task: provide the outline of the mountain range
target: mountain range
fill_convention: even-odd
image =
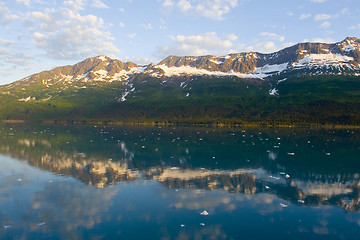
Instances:
[[[317,43],[300,43],[274,53],[266,54],[254,52],[229,54],[225,56],[168,56],[157,64],[141,66],[131,62],[124,62],[104,56],[93,57],[71,66],[65,66],[35,74],[7,85],[0,86],[0,120],[90,120],[113,121],[211,123],[239,123],[246,122],[269,123],[312,123],[355,124],[360,122],[360,39],[348,36],[345,40],[333,44]]]

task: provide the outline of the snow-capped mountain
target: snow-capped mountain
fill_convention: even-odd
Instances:
[[[218,119],[234,119],[252,121],[280,119],[282,121],[302,121],[342,123],[354,123],[360,121],[360,42],[359,38],[348,38],[335,44],[315,43],[300,43],[271,54],[264,54],[255,52],[230,54],[223,56],[169,56],[158,63],[141,66],[131,62],[124,62],[104,56],[93,57],[71,66],[65,66],[42,72],[0,87],[0,119],[108,119],[130,121],[154,119],[158,120],[169,119],[176,121],[182,120],[192,122],[196,119],[200,121],[218,121]],[[319,105],[323,114],[318,118]]]
[[[348,37],[343,41],[334,44],[314,43],[300,43],[271,54],[263,54],[255,52],[246,53],[230,54],[223,56],[199,56],[201,57],[187,56],[183,57],[171,56],[167,57],[158,64],[152,67],[152,76],[159,77],[170,77],[176,75],[188,74],[193,75],[209,75],[222,76],[231,75],[243,78],[265,78],[277,73],[288,72],[295,70],[301,70],[304,72],[295,71],[300,75],[313,74],[334,74],[349,73],[358,74],[360,71],[360,40],[357,38],[352,38]]]
[[[266,54],[254,52],[229,54],[225,56],[214,56],[210,55],[206,56],[168,56],[157,64],[153,64],[141,66],[131,62],[124,62],[104,56],[93,57],[85,60],[72,66],[65,66],[56,68],[50,71],[45,71],[25,78],[7,86],[7,88],[12,88],[17,86],[26,87],[36,82],[40,82],[46,87],[59,84],[68,85],[100,84],[116,82],[122,82],[131,84],[132,80],[139,75],[143,75],[147,77],[164,78],[187,75],[190,76],[199,75],[222,76],[235,76],[242,78],[264,79],[273,75],[286,72],[298,75],[335,74],[347,74],[360,75],[360,38],[349,37],[344,40],[335,44],[315,43],[300,43],[274,53]]]
[[[9,85],[8,88],[19,86],[23,87],[30,86],[35,83],[40,82],[46,87],[49,87],[55,85],[75,85],[87,83],[89,84],[104,83],[110,83],[116,81],[126,81],[132,75],[143,71],[143,67],[131,62],[122,62],[116,59],[111,59],[105,56],[94,57],[89,58],[72,66],[68,66],[58,67],[52,70],[39,73],[25,78]]]

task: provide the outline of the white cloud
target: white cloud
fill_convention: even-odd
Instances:
[[[167,8],[169,8],[173,7],[175,3],[173,2],[175,1],[169,0],[164,0],[163,2],[163,6]]]
[[[120,60],[122,61],[128,61],[133,62],[140,65],[146,65],[154,62],[153,60],[149,58],[135,57],[125,57]]]
[[[114,39],[104,23],[103,19],[91,14],[87,15],[82,15],[78,12],[85,6],[84,1],[78,0],[76,1],[67,1],[63,4],[66,6],[58,9],[46,9],[42,11],[33,12],[26,17],[31,20],[32,18],[33,22],[29,29],[33,34],[34,44],[40,49],[44,50],[45,54],[50,58],[57,59],[76,59],[99,55],[106,55],[113,56],[121,51],[112,43]],[[79,11],[74,11],[73,9],[77,9]]]
[[[11,56],[15,55],[15,53],[11,51],[7,48],[0,48],[0,56],[1,54],[3,58],[5,54],[5,56]]]
[[[326,2],[328,0],[310,0],[311,2],[322,3]]]
[[[91,3],[91,7],[98,8],[110,8],[100,0],[93,0],[92,5]]]
[[[64,5],[68,6],[71,9],[69,10],[75,11],[84,10],[86,0],[66,0],[65,2],[64,0]]]
[[[164,30],[166,29],[166,24],[165,20],[161,19],[160,18],[160,22],[159,29]]]
[[[320,28],[324,28],[325,29],[330,27],[331,25],[331,23],[327,21],[323,22],[320,26]]]
[[[18,16],[12,13],[9,8],[6,7],[5,4],[0,2],[0,24],[7,24],[18,18]]]
[[[131,38],[136,38],[134,37],[138,34],[134,33],[131,33],[126,35],[128,36],[126,37]]]
[[[277,34],[275,33],[265,32],[261,32],[260,35],[266,37],[268,39],[272,40],[276,40],[282,42],[285,40],[285,37]]]
[[[227,38],[232,41],[237,41],[238,40],[238,36],[235,34],[229,34],[228,33]]]
[[[119,22],[119,27],[121,28],[125,27],[125,24],[123,22]]]
[[[229,53],[234,44],[234,42],[237,37],[234,33],[227,36],[227,38],[223,39],[217,36],[218,35],[214,32],[204,34],[200,35],[186,36],[182,35],[172,36],[171,38],[173,41],[173,45],[169,46],[163,46],[158,48],[157,55],[161,55],[162,57],[168,55],[205,55],[209,54],[220,55]]]
[[[178,7],[182,10],[180,11],[186,12],[192,8],[192,6],[190,2],[186,0],[179,0],[177,4],[177,8]]]
[[[122,13],[126,12],[125,11],[125,10],[126,9],[122,8],[117,9]]]
[[[321,38],[317,37],[319,38],[314,38],[313,37],[312,42],[325,43],[334,43],[335,41],[331,38]]]
[[[177,8],[182,12],[186,14],[192,14],[212,19],[217,20],[224,20],[224,15],[230,12],[232,8],[238,7],[238,0],[163,0],[163,6],[170,9]]]
[[[333,17],[329,14],[318,14],[314,16],[314,20],[317,21],[322,21],[327,20]]]
[[[21,3],[22,3],[26,6],[30,6],[30,0],[16,0],[16,2]]]
[[[251,51],[263,53],[272,53],[283,49],[290,46],[294,45],[295,44],[290,42],[286,43],[283,43],[278,45],[276,44],[272,41],[263,41],[255,44],[246,46],[245,44],[241,44],[237,46],[238,52],[251,52]]]
[[[142,27],[147,30],[149,30],[153,29],[153,27],[151,23],[146,23],[148,24],[142,24]]]
[[[302,14],[299,18],[299,20],[303,20],[311,17],[311,14]]]
[[[0,37],[0,42],[2,45],[9,46],[13,45],[15,42],[13,41],[1,38]]]
[[[349,29],[351,30],[356,29],[360,29],[360,24],[356,24],[358,25],[351,26]]]

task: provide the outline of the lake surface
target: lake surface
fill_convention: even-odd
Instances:
[[[360,130],[309,129],[301,128],[261,129],[251,128],[243,129],[175,127],[85,126],[2,124],[0,130],[0,239],[357,239],[360,235]]]

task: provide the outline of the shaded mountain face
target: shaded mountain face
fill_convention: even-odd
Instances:
[[[169,56],[158,63],[141,66],[131,62],[124,62],[104,56],[89,58],[72,66],[65,66],[42,72],[0,87],[0,119],[44,119],[65,118],[69,119],[106,118],[158,119],[183,118],[193,119],[198,117],[205,118],[272,118],[280,113],[277,112],[280,107],[283,115],[290,105],[295,112],[318,113],[317,105],[324,107],[329,113],[334,110],[360,111],[356,106],[360,97],[360,84],[358,80],[360,73],[360,39],[349,37],[335,44],[313,43],[300,43],[274,53],[264,54],[254,52],[229,54],[225,56]],[[354,120],[353,116],[343,116],[347,112],[341,112],[341,118]],[[306,110],[297,108],[296,104],[305,106]],[[352,105],[344,107],[348,102]],[[329,106],[337,107],[329,110]],[[336,120],[339,114],[335,114]]]

